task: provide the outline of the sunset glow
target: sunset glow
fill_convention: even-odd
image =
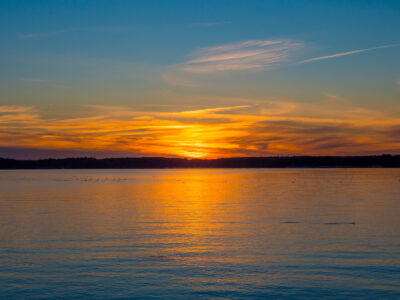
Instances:
[[[0,157],[12,158],[157,156],[197,158],[219,158],[239,156],[396,154],[400,152],[400,86],[399,82],[400,46],[398,34],[386,29],[397,27],[399,20],[393,8],[371,5],[366,15],[357,9],[347,16],[349,10],[338,4],[319,12],[330,11],[344,17],[339,25],[337,19],[324,16],[324,30],[318,31],[306,24],[281,23],[292,13],[301,20],[314,20],[320,14],[301,6],[283,5],[285,9],[267,2],[260,3],[260,9],[231,12],[222,3],[203,4],[195,9],[189,4],[160,4],[162,8],[148,4],[126,4],[125,8],[108,4],[97,6],[92,3],[85,8],[53,3],[36,19],[33,4],[22,10],[13,4],[2,10],[11,12],[0,16],[8,25],[3,27],[0,57]],[[381,11],[387,12],[384,26],[377,21]],[[165,19],[148,17],[156,12],[163,12]],[[368,34],[365,29],[371,21],[375,32]],[[105,19],[103,11],[117,11]],[[83,18],[89,23],[76,22]],[[203,7],[210,7],[204,15]],[[85,16],[71,17],[81,13]]]
[[[320,105],[309,105],[302,107],[295,103],[283,105],[287,108],[270,113],[257,105],[249,106],[224,107],[177,112],[147,111],[131,111],[122,107],[93,107],[87,110],[88,117],[79,118],[57,119],[43,118],[36,109],[27,107],[0,107],[1,113],[0,122],[2,130],[0,136],[2,147],[20,147],[44,149],[73,149],[77,151],[96,149],[97,151],[126,152],[138,155],[172,156],[194,158],[215,158],[237,156],[253,156],[307,154],[314,155],[318,154],[331,155],[358,153],[364,154],[399,151],[400,143],[395,137],[396,131],[400,126],[400,121],[382,112],[370,111],[352,106],[325,101],[322,105],[329,108],[326,114],[318,113]],[[309,116],[300,116],[300,112],[306,110]],[[332,118],[331,113],[337,114],[340,118]]]

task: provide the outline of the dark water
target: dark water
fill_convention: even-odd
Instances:
[[[250,170],[102,170],[0,171],[0,295],[2,299],[153,299],[202,299],[292,298],[301,299],[342,298],[376,299],[400,298],[400,169],[300,169]]]

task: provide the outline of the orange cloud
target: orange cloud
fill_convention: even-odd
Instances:
[[[31,108],[21,107],[0,106],[0,147],[19,147],[64,150],[84,149],[90,151],[119,151],[160,156],[199,157],[210,158],[240,156],[289,155],[325,155],[360,154],[400,152],[400,119],[391,117],[384,113],[350,106],[340,101],[329,101],[318,104],[282,102],[272,102],[262,105],[243,105],[171,112],[159,111],[134,111],[124,107],[98,106],[90,107],[87,117],[58,119],[44,118]]]

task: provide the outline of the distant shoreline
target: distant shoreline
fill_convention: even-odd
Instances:
[[[0,158],[0,169],[6,170],[29,169],[165,169],[188,168],[400,168],[400,155],[388,155],[387,154],[374,156],[297,156],[275,157],[239,157],[215,159],[197,159],[175,158],[153,157],[123,158],[109,158],[101,159],[81,157],[77,158],[26,160],[20,160],[4,158]]]

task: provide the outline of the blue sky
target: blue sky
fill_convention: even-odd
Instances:
[[[293,115],[316,118],[326,113],[323,109],[337,111],[339,120],[344,113],[337,109],[338,101],[333,106],[324,102],[333,99],[342,101],[340,105],[360,110],[367,110],[386,115],[381,119],[398,119],[400,80],[400,1],[0,1],[0,107],[33,107],[43,121],[53,118],[68,119],[96,114],[92,107],[123,107],[127,110],[155,112],[251,105],[254,114],[275,103],[291,103],[300,107]],[[310,104],[321,109],[306,109]],[[42,144],[47,149],[55,145]]]

